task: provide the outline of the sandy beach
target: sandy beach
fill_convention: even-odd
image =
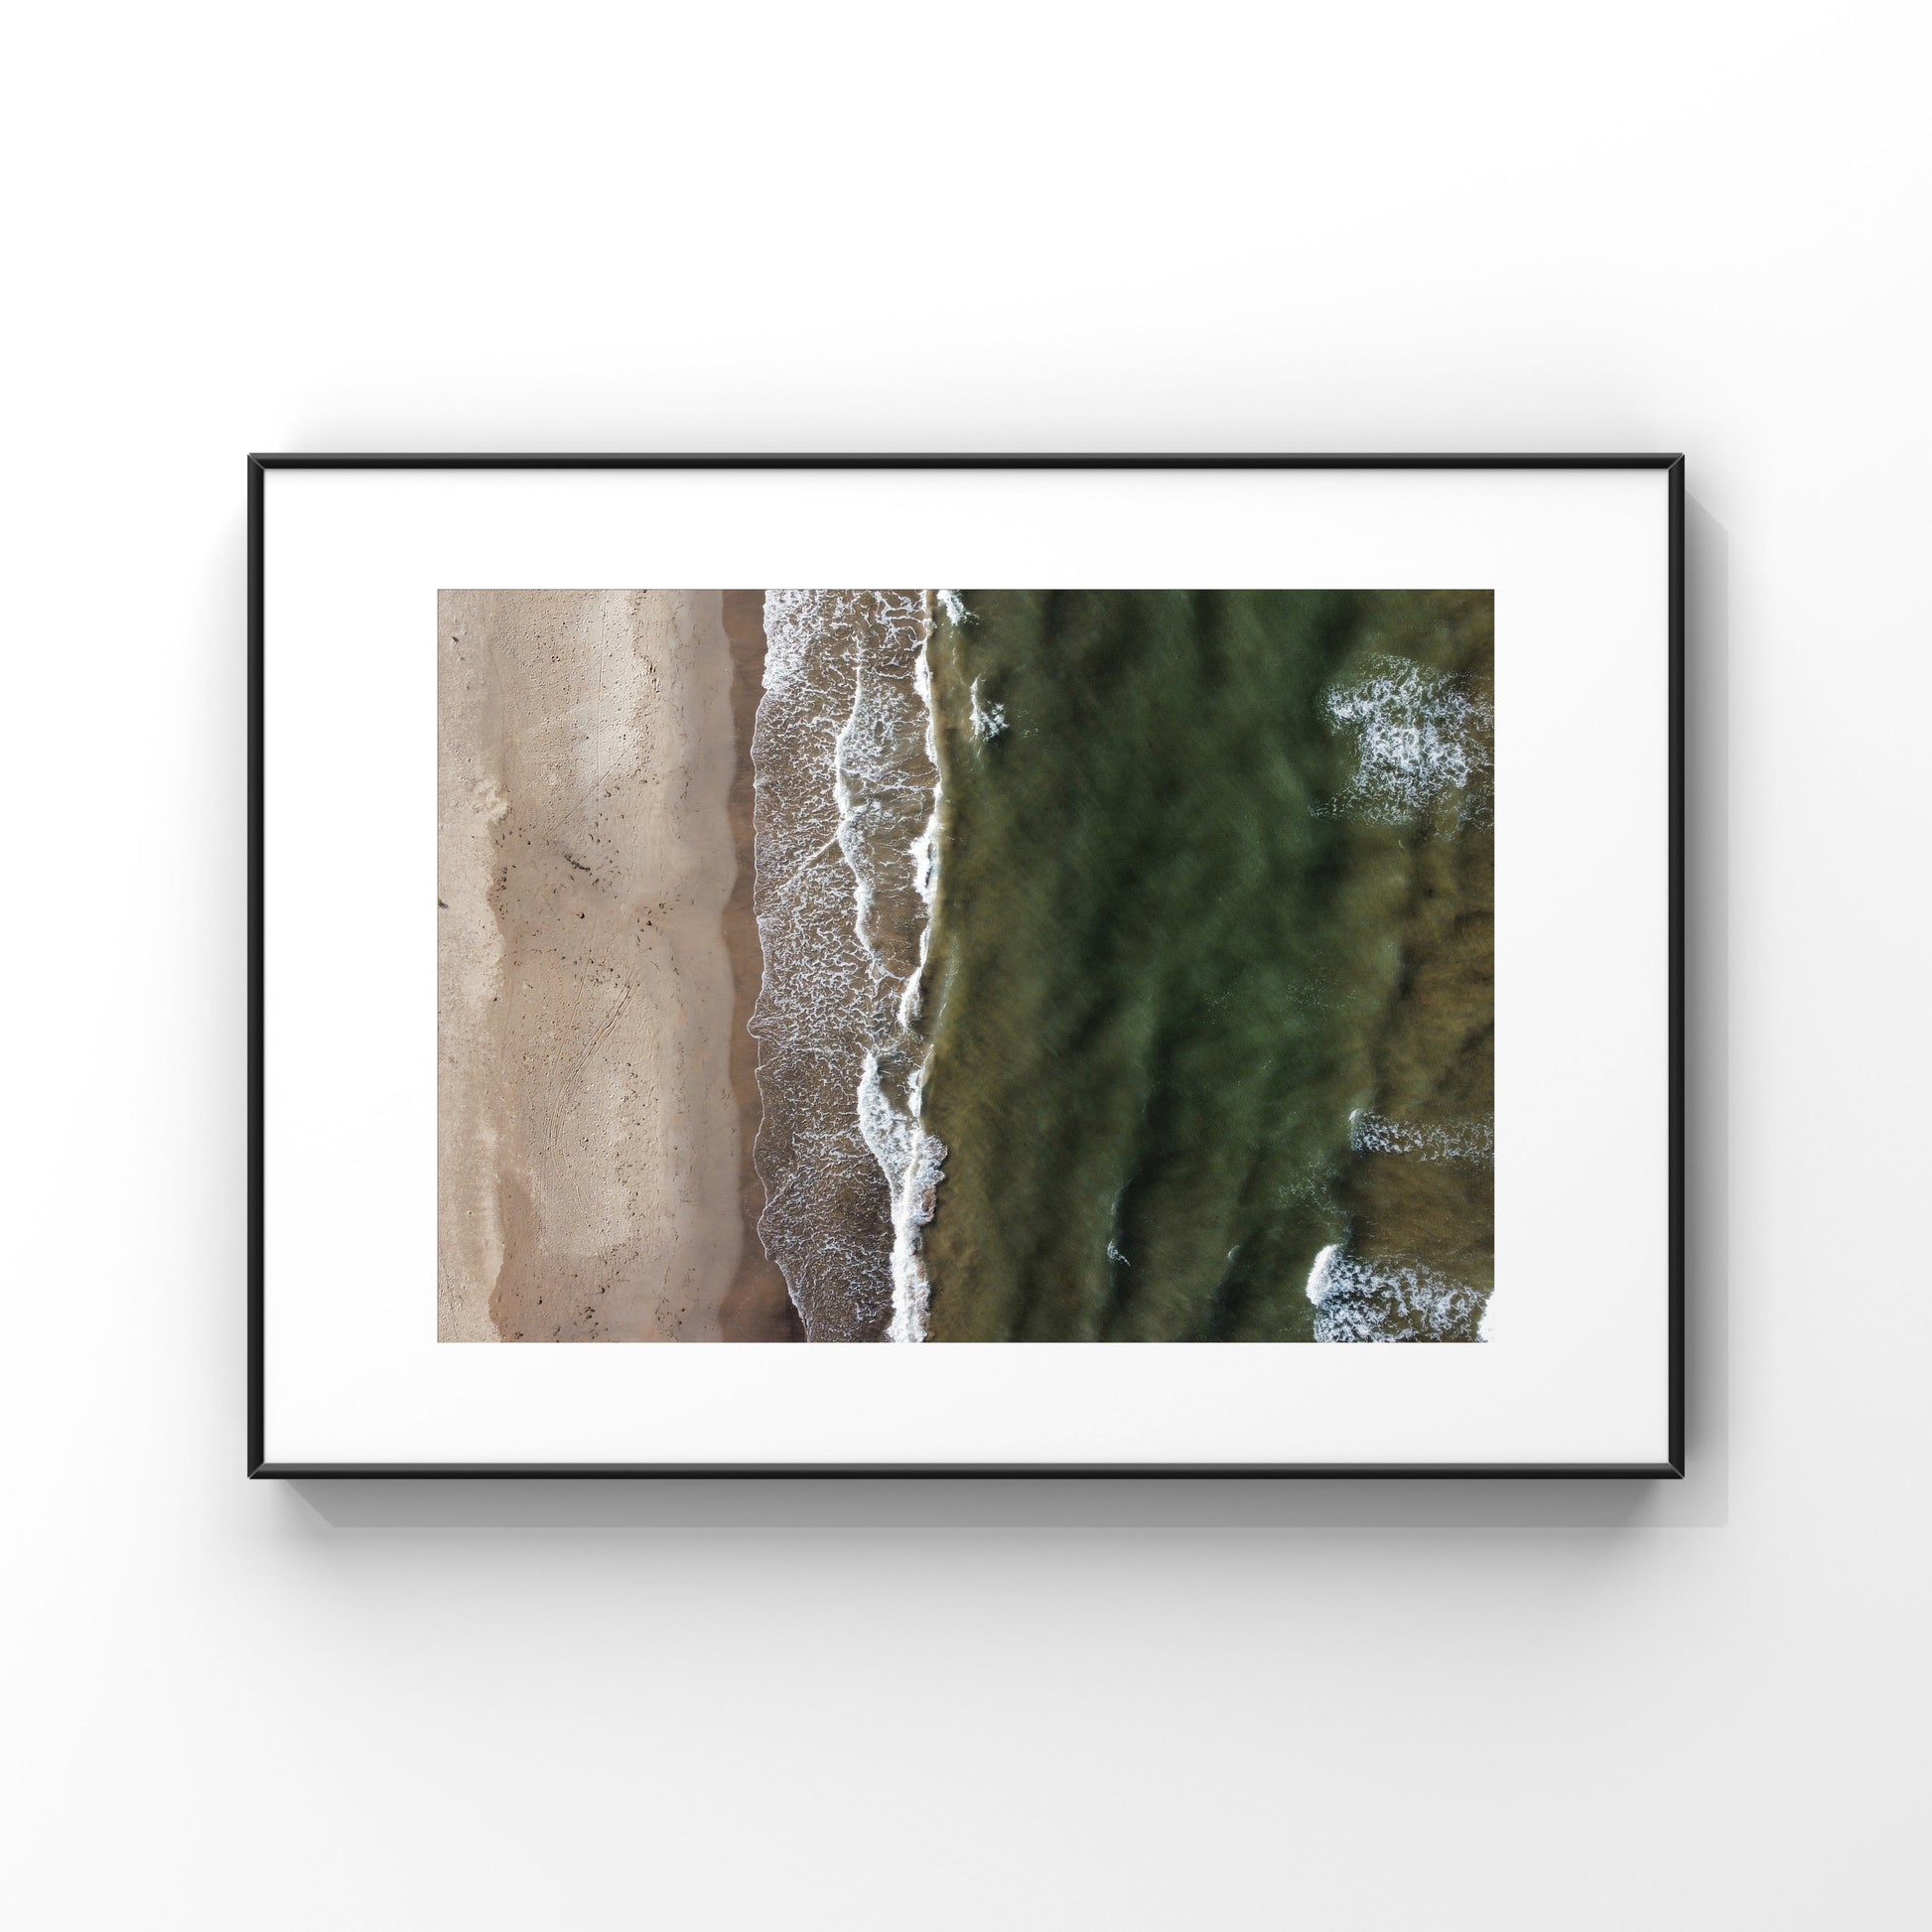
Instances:
[[[734,1089],[735,1049],[759,970],[756,926],[749,927],[749,797],[739,797],[740,726],[758,697],[736,689],[720,592],[446,591],[439,595],[439,1336],[444,1341],[725,1340],[786,1333],[782,1286],[750,1235],[744,1113]],[[737,683],[762,664],[762,639],[740,645]]]

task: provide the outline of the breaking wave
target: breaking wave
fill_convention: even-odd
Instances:
[[[1486,1296],[1418,1260],[1371,1260],[1348,1256],[1338,1243],[1318,1254],[1308,1281],[1308,1298],[1315,1305],[1314,1339],[1322,1343],[1479,1342]]]
[[[986,741],[998,738],[1008,728],[1004,705],[989,702],[983,703],[981,696],[981,680],[975,677],[970,688],[970,726],[975,740]]]
[[[1354,1151],[1411,1157],[1426,1161],[1491,1161],[1494,1153],[1494,1130],[1491,1121],[1480,1119],[1434,1124],[1407,1122],[1359,1109],[1350,1115],[1350,1141]]]
[[[1329,693],[1324,706],[1331,725],[1353,739],[1357,765],[1337,806],[1366,818],[1395,824],[1415,820],[1440,802],[1449,802],[1458,820],[1487,806],[1492,776],[1493,706],[1458,679],[1402,657],[1380,656],[1370,659],[1360,675]]]
[[[919,1124],[927,1047],[917,1032],[938,865],[939,782],[927,651],[933,612],[919,592],[777,590],[764,595],[765,674],[751,747],[755,776],[754,904],[765,962],[753,1018],[762,1115],[754,1157],[766,1194],[759,1238],[783,1275],[810,1340],[923,1339],[929,1296],[920,1249],[946,1152]]]

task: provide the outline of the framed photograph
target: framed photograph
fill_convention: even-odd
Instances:
[[[1675,1475],[1682,1473],[1682,458],[1620,457],[250,457],[251,1201],[249,1470],[252,1475],[674,1474]]]

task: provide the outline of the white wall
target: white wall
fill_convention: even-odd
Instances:
[[[236,1927],[1530,1927],[1891,1925],[1909,1916],[1925,1788],[1924,1199],[1927,253],[1926,27],[1905,9],[1722,6],[957,7],[44,6],[12,26],[7,94],[6,758],[6,1895],[22,1925]],[[242,453],[249,448],[1684,448],[1691,456],[1697,780],[1693,1477],[1678,1487],[351,1488],[249,1486],[242,1475]]]

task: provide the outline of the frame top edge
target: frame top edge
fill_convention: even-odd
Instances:
[[[860,469],[1676,469],[1685,463],[1682,452],[1519,453],[1266,453],[897,452],[841,453],[662,452],[658,453],[249,452],[246,462],[255,469],[597,469],[601,468]]]

